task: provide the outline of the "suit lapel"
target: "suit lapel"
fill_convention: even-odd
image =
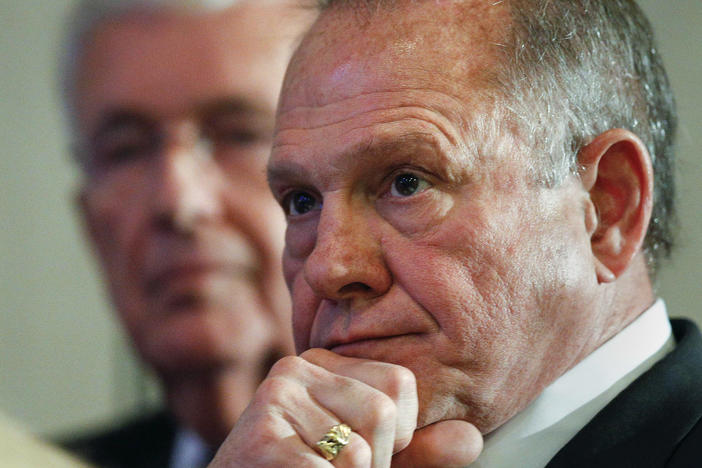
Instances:
[[[698,330],[691,322],[684,320],[672,320],[672,327],[677,343],[675,349],[629,386],[601,411],[548,463],[547,468],[604,467],[660,467],[665,465],[678,445],[702,416],[702,339]]]

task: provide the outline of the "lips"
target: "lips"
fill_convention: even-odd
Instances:
[[[405,333],[407,334],[385,335],[370,337],[363,337],[355,339],[332,341],[323,347],[333,351],[348,348],[352,346],[361,346],[377,344],[381,342],[407,336],[415,336],[419,333]]]
[[[343,354],[371,353],[392,352],[392,346],[402,346],[407,342],[420,340],[437,329],[437,325],[430,316],[414,305],[391,300],[372,304],[366,309],[340,309],[338,303],[334,304],[330,302],[322,303],[315,317],[310,336],[310,346],[324,348]]]
[[[174,263],[163,267],[147,277],[145,283],[145,288],[146,294],[150,296],[157,295],[170,286],[174,285],[179,282],[186,282],[190,281],[195,282],[199,279],[204,278],[210,275],[225,275],[233,277],[240,277],[245,280],[251,280],[259,276],[256,269],[252,266],[235,263],[212,262],[202,261],[191,261],[186,263]]]

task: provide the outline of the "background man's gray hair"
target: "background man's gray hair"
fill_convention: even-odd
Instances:
[[[578,173],[577,156],[580,149],[600,133],[613,128],[625,128],[638,135],[646,145],[653,160],[655,183],[653,212],[644,246],[651,273],[655,271],[661,259],[668,256],[673,245],[675,221],[674,206],[675,191],[673,147],[677,121],[673,94],[648,21],[634,0],[505,0],[513,19],[510,35],[500,47],[504,56],[505,66],[498,70],[498,103],[507,113],[507,121],[534,155],[534,177],[543,184],[557,185],[569,174]],[[317,0],[320,10],[349,7],[371,16],[375,10],[401,4],[396,0]]]
[[[227,8],[246,1],[266,1],[264,0],[81,0],[70,10],[65,23],[65,38],[64,49],[59,66],[61,89],[71,132],[74,138],[80,138],[74,107],[75,103],[76,69],[87,38],[96,25],[114,18],[137,12],[149,12],[165,10],[189,12],[193,13],[214,11]]]

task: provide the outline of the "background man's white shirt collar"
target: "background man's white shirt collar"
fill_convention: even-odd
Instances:
[[[208,447],[204,442],[193,430],[183,429],[177,432],[172,453],[171,452],[170,468],[195,468],[204,467],[211,461],[209,458],[211,453]]]
[[[562,447],[620,392],[674,348],[674,341],[664,302],[659,299],[646,311],[620,332],[547,387],[528,407],[485,438],[484,450],[471,468],[500,468],[504,467],[539,468],[544,467]]]

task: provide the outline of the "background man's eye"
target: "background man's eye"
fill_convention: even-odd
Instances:
[[[148,155],[154,152],[159,144],[154,137],[142,137],[129,139],[120,138],[112,139],[102,142],[92,150],[92,163],[95,168],[106,170],[112,169]]]
[[[408,197],[424,190],[429,186],[429,183],[420,177],[410,173],[404,173],[395,177],[392,183],[391,190],[391,195],[398,197]]]
[[[229,129],[227,130],[222,130],[210,137],[216,144],[227,145],[248,145],[266,140],[260,133],[254,131],[243,129]]]
[[[292,193],[286,198],[285,207],[288,214],[292,216],[296,216],[304,214],[315,209],[319,209],[322,203],[318,201],[316,197],[308,192],[297,191]]]

